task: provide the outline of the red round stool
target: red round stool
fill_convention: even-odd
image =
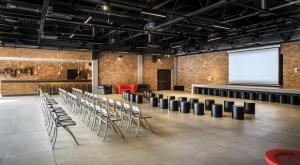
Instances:
[[[268,150],[265,154],[265,160],[268,165],[300,165],[300,150],[296,150],[280,149],[270,149],[272,150]]]

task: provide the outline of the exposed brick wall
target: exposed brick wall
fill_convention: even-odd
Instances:
[[[150,55],[146,55],[144,56],[143,71],[143,83],[150,84],[150,89],[153,90],[157,90],[157,70],[160,69],[170,69],[172,72],[173,73],[173,69],[174,59],[171,57],[167,58],[163,58],[155,63],[152,62],[152,56]],[[171,74],[173,80],[173,74],[172,75]]]
[[[191,91],[191,85],[194,84],[227,84],[228,82],[228,57],[226,53],[227,52],[221,51],[223,52],[217,52],[198,55],[186,56],[178,57],[178,84],[183,85],[185,86],[185,90],[187,91]],[[213,79],[209,80],[209,76],[213,77],[211,78]]]
[[[281,54],[283,54],[283,87],[286,88],[300,88],[300,42],[296,42],[292,43],[288,43],[282,44],[281,49]],[[298,72],[295,72],[294,69],[296,67],[298,68]]]
[[[187,91],[191,91],[191,84],[198,84],[228,84],[228,58],[225,52],[216,52],[212,53],[198,55],[179,57],[178,64],[178,73],[179,77],[178,78],[179,84],[184,85]],[[281,45],[281,54],[283,54],[283,88],[300,88],[300,71],[295,72],[294,69],[296,67],[300,70],[300,42],[295,42],[291,43],[285,43]],[[213,77],[213,80],[208,80],[209,75]]]
[[[99,61],[99,68],[98,72],[99,76],[99,84],[108,84],[113,85],[120,84],[136,84],[138,80],[138,58],[136,54],[130,54],[132,53],[124,54],[120,54],[112,52],[103,52],[99,55],[98,59]],[[119,56],[123,56],[121,58],[117,57]]]
[[[6,61],[0,60],[0,80],[67,80],[67,69],[78,69],[78,63],[63,63],[62,66],[63,68],[60,75],[58,74],[59,70],[59,63],[53,62],[39,62],[40,69],[38,70],[36,75],[24,74],[19,74],[15,77],[11,77],[4,74],[3,72],[5,68],[10,68],[15,69],[23,65],[24,68],[29,67],[34,67],[34,72],[37,67],[37,62],[25,61],[27,62],[10,61]],[[89,60],[91,57],[90,52],[76,51],[72,51],[50,50],[30,49],[18,48],[8,48],[0,47],[0,57],[7,57],[30,58],[36,58],[59,59],[64,59],[85,60]],[[82,65],[83,71],[87,68],[83,63]],[[0,87],[1,89],[1,82]]]

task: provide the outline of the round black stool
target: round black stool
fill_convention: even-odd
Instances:
[[[294,95],[291,95],[290,98],[290,104],[293,105],[298,105],[299,104],[298,101],[298,97]]]
[[[246,91],[242,91],[241,94],[241,98],[244,99],[248,99],[248,97],[246,96],[248,96]]]
[[[195,102],[194,105],[194,115],[204,115],[204,103],[199,102]]]
[[[266,96],[265,98],[265,93],[258,93],[258,100],[261,101],[265,101],[266,99],[265,100]]]
[[[237,91],[233,91],[233,95],[235,95],[232,97],[236,98],[239,98],[239,92]]]
[[[178,105],[180,110],[180,102],[185,101],[187,101],[187,97],[178,97]]]
[[[225,97],[227,96],[226,90],[220,90],[220,96]]]
[[[244,112],[247,114],[255,114],[255,103],[245,102],[244,103]]]
[[[190,113],[190,102],[186,101],[181,101],[180,104],[180,112],[183,113]]]
[[[212,89],[207,89],[207,95],[212,95],[213,93],[212,94]]]
[[[126,92],[125,97],[126,100],[130,101],[130,92]]]
[[[232,91],[228,90],[227,91],[227,97],[232,97]]]
[[[168,106],[169,108],[169,104],[171,100],[175,100],[175,96],[167,96],[168,102]]]
[[[160,109],[168,109],[168,100],[166,99],[160,98],[159,102],[160,100],[160,105],[159,103],[160,107],[159,105]]]
[[[223,116],[222,104],[212,104],[211,117],[213,117],[218,118]]]
[[[232,108],[234,104],[234,101],[224,101],[224,112],[232,112]]]
[[[160,98],[158,99],[163,98],[163,94],[156,94],[155,97]]]
[[[219,89],[215,89],[213,90],[214,94],[213,95],[215,96],[219,96]]]
[[[206,99],[205,102],[205,110],[211,111],[212,105],[213,104],[215,103],[215,100],[211,99]]]
[[[196,98],[190,98],[190,108],[193,109],[194,109],[194,103],[198,102],[200,101]]]
[[[150,106],[153,107],[158,107],[158,98],[156,97],[151,97],[150,100]]]
[[[249,95],[249,99],[251,100],[255,100],[256,98],[256,93],[252,92],[250,92]]]
[[[232,119],[239,120],[244,120],[244,107],[239,105],[234,105],[232,111]]]
[[[136,99],[135,97],[136,103],[143,103],[143,95],[137,94],[136,95]]]
[[[268,95],[268,101],[271,102],[276,102],[276,99],[274,94],[270,93]]]
[[[286,95],[279,95],[279,102],[282,104],[287,104],[288,103],[287,100],[288,100]]]
[[[131,93],[130,96],[130,100],[131,102],[135,102],[136,100],[136,94]]]
[[[178,101],[176,100],[170,100],[169,105],[169,110],[172,111],[178,111]]]

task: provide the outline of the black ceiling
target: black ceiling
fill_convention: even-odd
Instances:
[[[280,42],[286,42],[300,39],[298,24],[300,19],[300,0],[38,0],[0,0],[0,45],[7,46],[42,48],[71,49],[88,49],[97,51],[106,50],[147,51],[159,53],[188,54],[233,48],[254,46]],[[104,5],[109,7],[108,11],[103,10]]]

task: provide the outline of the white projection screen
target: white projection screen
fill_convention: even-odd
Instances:
[[[242,50],[228,51],[229,59],[229,83],[232,84],[259,85],[280,85],[280,68],[279,49],[279,45],[274,46],[248,49]]]

